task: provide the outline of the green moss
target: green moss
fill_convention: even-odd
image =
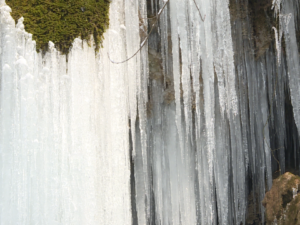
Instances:
[[[37,50],[47,51],[48,46],[48,42],[52,41],[58,49],[64,53],[68,53],[74,39],[78,37],[89,40],[91,35],[93,35],[96,45],[96,50],[98,50],[102,41],[104,33],[109,24],[109,16],[108,16],[110,0],[6,0],[6,2],[12,9],[12,17],[17,21],[20,17],[24,16],[24,23],[26,31],[33,34],[33,38],[37,44]]]

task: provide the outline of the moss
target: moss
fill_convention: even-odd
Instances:
[[[89,40],[92,34],[96,45],[96,50],[98,50],[101,45],[104,33],[109,24],[109,16],[108,16],[110,0],[6,0],[6,2],[12,9],[12,17],[17,21],[20,17],[24,16],[24,23],[26,31],[33,34],[33,38],[36,42],[38,51],[41,50],[46,51],[48,47],[48,42],[52,41],[58,49],[64,53],[68,53],[74,39],[78,37]]]
[[[300,177],[287,172],[279,177],[273,181],[273,185],[270,191],[266,193],[266,195],[262,203],[266,209],[266,220],[267,224],[273,224],[275,217],[277,220],[277,224],[288,225],[300,225],[300,213],[299,215],[300,207],[300,193],[293,199],[293,188],[299,188],[300,182]]]

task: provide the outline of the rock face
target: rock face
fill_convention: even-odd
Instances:
[[[266,195],[262,203],[266,210],[266,224],[291,225],[300,225],[300,195],[299,191],[300,185],[300,177],[288,172],[273,181],[273,185],[270,191]]]

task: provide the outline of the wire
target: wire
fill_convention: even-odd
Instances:
[[[162,13],[164,9],[169,1],[170,0],[167,0],[164,4],[162,8],[161,8],[156,16],[150,18],[148,19],[152,19],[156,18],[156,20],[152,26],[152,27],[146,38],[145,38],[140,47],[132,56],[123,61],[117,62],[111,59],[109,53],[107,52],[108,57],[111,62],[115,64],[121,64],[126,62],[135,57],[141,50],[145,45],[147,42],[149,38],[151,33],[153,32],[154,28],[158,21],[160,16]],[[199,13],[200,17],[203,22],[205,21],[206,15],[203,17],[197,4],[195,0],[193,0],[196,7]]]

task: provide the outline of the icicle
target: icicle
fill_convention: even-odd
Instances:
[[[278,64],[280,67],[281,61],[281,47],[282,37],[284,32],[288,34],[288,25],[292,16],[291,12],[290,14],[286,15],[279,14],[279,34],[275,27],[271,28],[274,30],[275,36],[276,47],[277,53],[277,58]]]
[[[181,119],[181,103],[180,74],[180,67],[179,42],[179,38],[177,32],[176,32],[178,28],[177,17],[177,4],[175,1],[171,1],[173,2],[170,2],[171,13],[171,17],[175,20],[171,20],[172,38],[172,46],[173,66],[174,86],[175,95],[176,111],[176,122],[175,120],[178,129],[179,135],[180,148],[183,149],[183,138],[181,124],[182,124]]]
[[[276,18],[280,13],[281,7],[281,1],[283,0],[273,0],[272,5],[272,10],[274,10],[274,14]]]
[[[271,28],[274,30],[275,38],[276,45],[277,55],[277,61],[280,66],[281,60],[281,41],[282,35],[281,31],[278,35],[278,32],[276,28],[275,27]]]
[[[280,29],[281,29],[280,33],[283,33],[284,32],[288,34],[289,33],[288,28],[289,23],[292,17],[292,13],[291,13],[284,15],[280,14],[279,17]]]

